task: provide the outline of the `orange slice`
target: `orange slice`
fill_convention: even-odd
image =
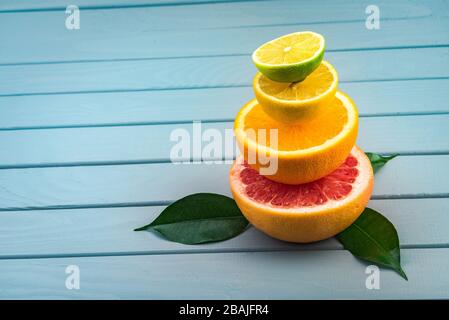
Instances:
[[[342,92],[337,92],[334,98],[327,106],[314,111],[313,116],[296,123],[288,125],[277,121],[265,113],[259,103],[255,100],[250,101],[240,111],[235,119],[234,128],[236,139],[240,149],[249,165],[258,170],[262,174],[275,181],[288,184],[299,184],[316,180],[330,173],[343,163],[355,143],[358,129],[358,115],[357,110],[352,100]],[[277,170],[265,173],[260,170],[275,163]],[[267,157],[276,162],[267,162]]]

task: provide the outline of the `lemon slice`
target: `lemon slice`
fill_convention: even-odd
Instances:
[[[252,59],[259,71],[271,80],[281,82],[295,82],[302,81],[318,67],[323,59],[325,47],[325,41],[323,35],[308,31],[289,34],[273,40],[264,44],[253,52]]]
[[[327,61],[323,61],[314,72],[312,72],[303,82],[289,83],[284,83],[272,81],[260,73],[257,73],[253,81],[253,87],[257,100],[267,114],[279,121],[288,123],[300,120],[305,114],[310,113],[311,109],[315,109],[328,103],[333,99],[337,90],[338,80],[338,74],[331,64]]]

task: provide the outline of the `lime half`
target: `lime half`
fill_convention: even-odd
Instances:
[[[279,82],[297,82],[303,80],[319,66],[324,56],[325,44],[325,40],[323,36],[314,32],[306,31],[304,32],[299,32],[286,35],[268,42],[264,44],[254,51],[252,58],[254,63],[261,73],[271,80]]]

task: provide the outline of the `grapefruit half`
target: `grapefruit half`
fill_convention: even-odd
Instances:
[[[235,201],[244,215],[254,226],[272,237],[286,241],[303,243],[319,241],[333,236],[341,232],[353,223],[363,211],[369,201],[373,187],[373,171],[370,163],[364,152],[355,146],[341,166],[328,175],[315,181],[303,184],[295,185],[285,184],[270,180],[261,175],[247,164],[242,156],[237,157],[231,169],[230,176],[230,184]]]

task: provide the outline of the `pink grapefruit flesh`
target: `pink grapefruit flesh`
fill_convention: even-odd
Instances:
[[[366,156],[358,147],[354,147],[342,165],[330,174],[322,178],[308,183],[296,185],[284,184],[267,179],[249,166],[241,156],[236,159],[230,173],[231,190],[240,209],[250,222],[257,228],[278,239],[296,242],[309,242],[321,240],[332,236],[342,231],[356,220],[367,204],[371,195],[373,186],[373,173],[370,162]]]

